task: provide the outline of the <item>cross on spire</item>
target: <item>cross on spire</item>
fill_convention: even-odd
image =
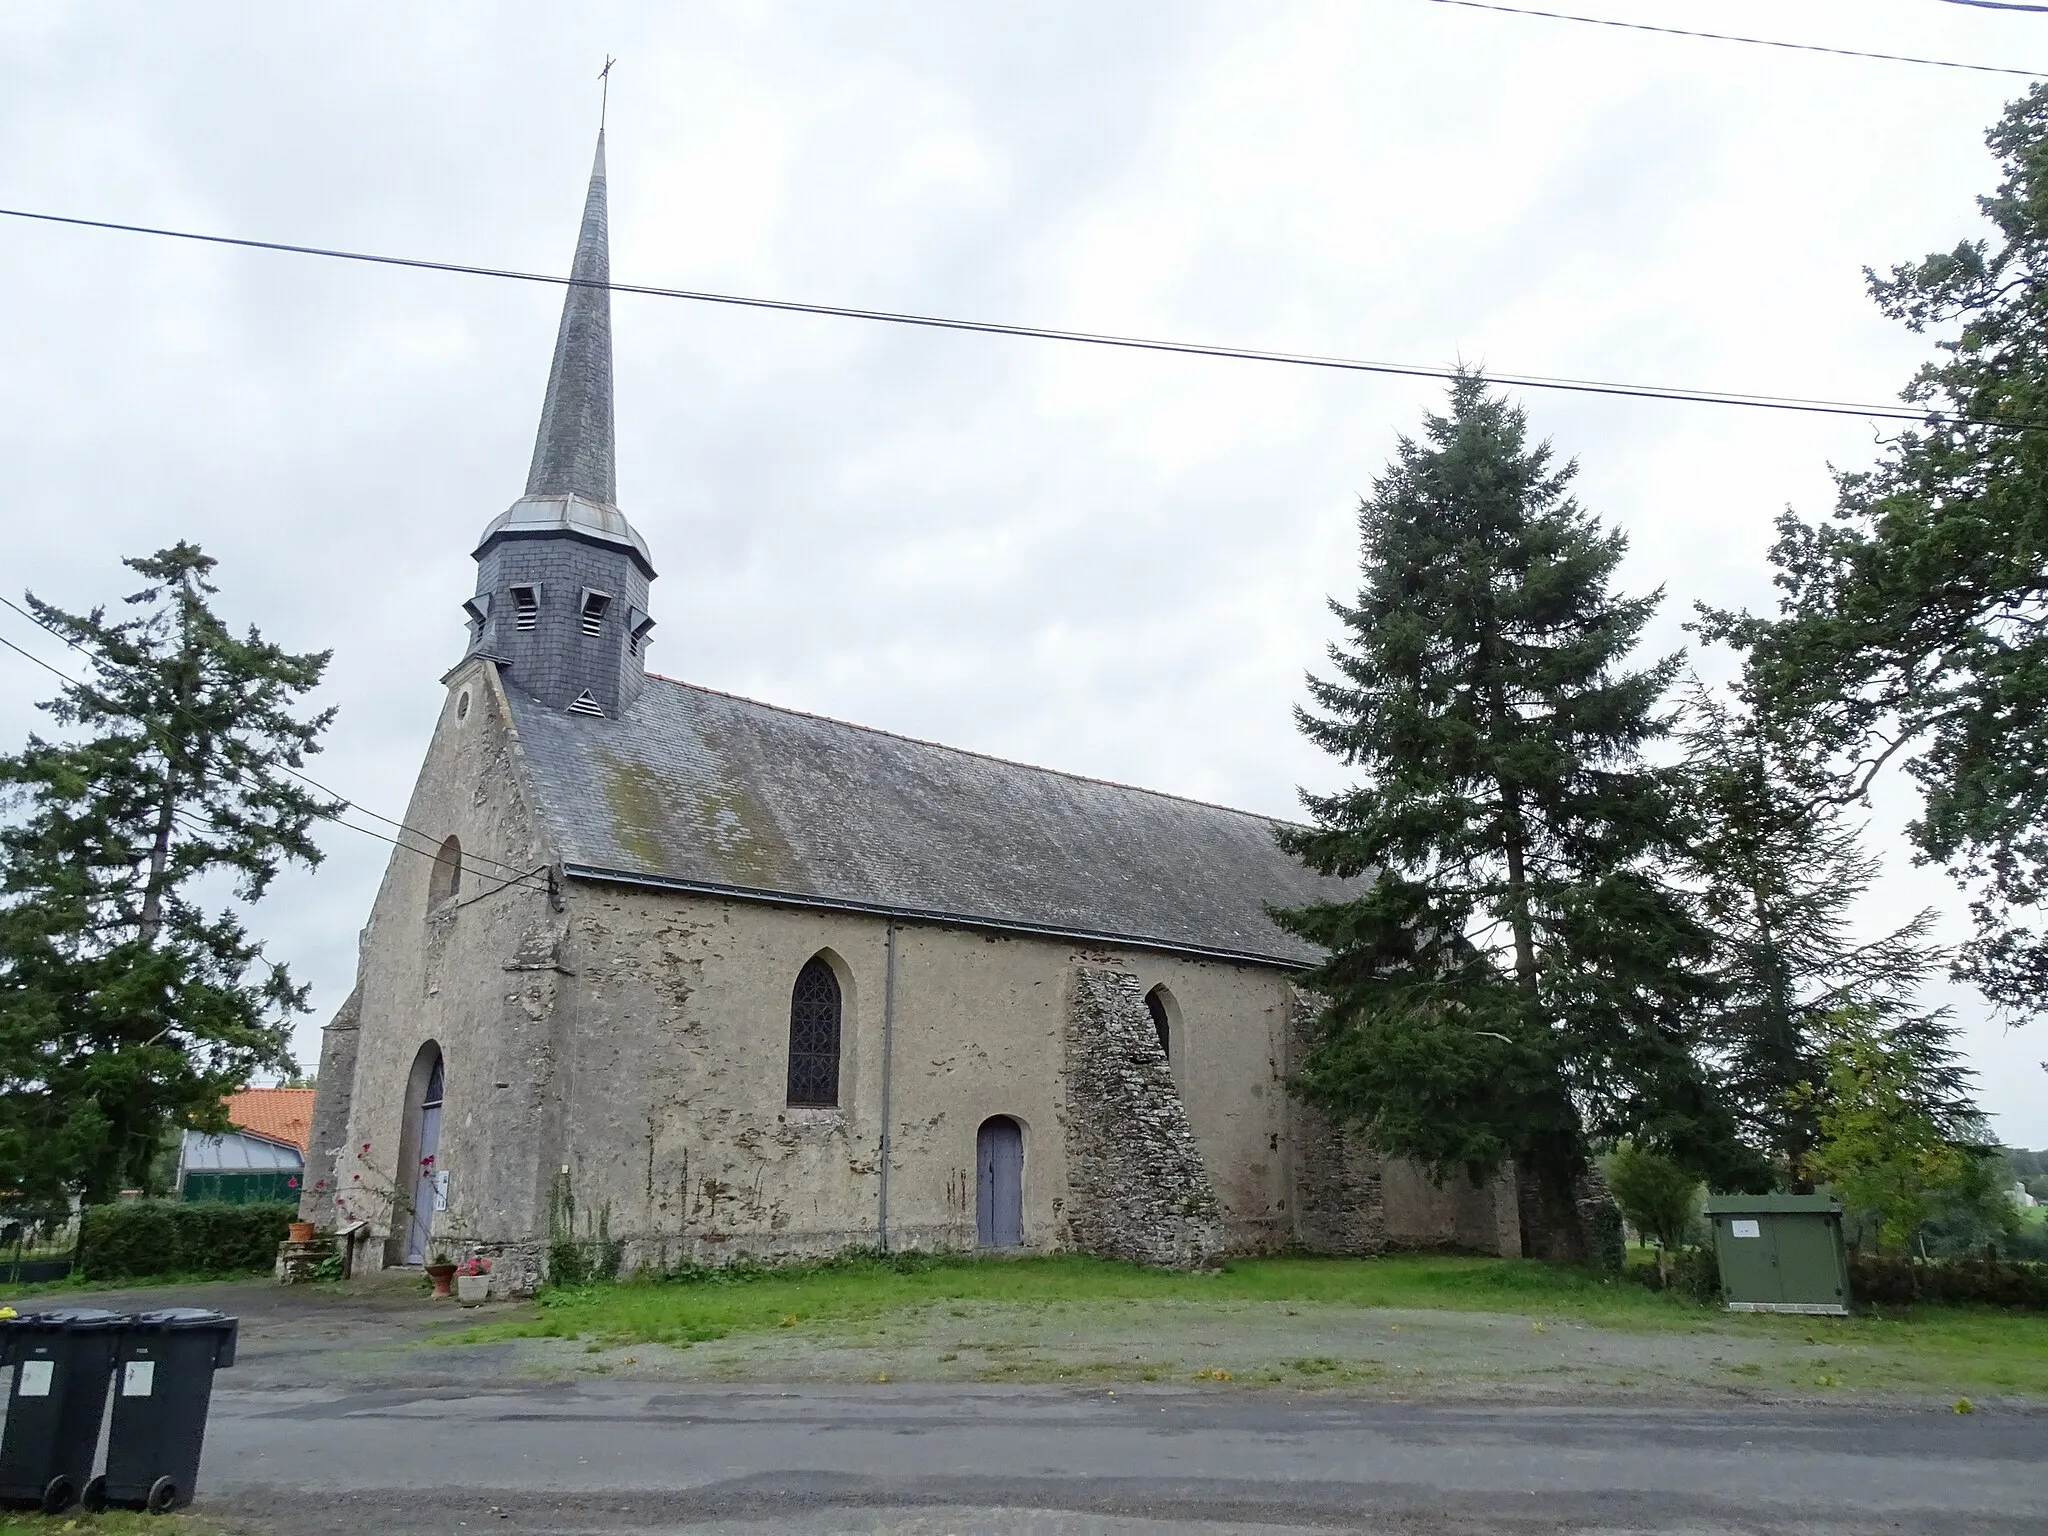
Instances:
[[[600,72],[601,94],[600,134],[603,134],[608,108],[608,96],[609,74],[617,61],[607,53],[603,68]]]

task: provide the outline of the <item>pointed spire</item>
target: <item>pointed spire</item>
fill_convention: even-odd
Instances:
[[[616,504],[613,411],[606,177],[604,132],[601,128],[571,274],[575,281],[567,289],[526,491],[527,497],[575,495],[609,506]]]

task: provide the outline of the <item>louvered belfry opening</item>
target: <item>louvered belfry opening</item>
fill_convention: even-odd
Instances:
[[[539,610],[538,589],[532,586],[514,586],[511,590],[515,613],[515,629],[521,632],[533,632],[537,626]]]
[[[787,1102],[792,1107],[834,1107],[838,1106],[841,1029],[841,989],[831,966],[821,957],[814,957],[803,966],[793,987],[790,1018]]]
[[[604,617],[611,601],[609,594],[587,589],[583,593],[581,609],[581,631],[586,636],[595,638],[602,636]]]

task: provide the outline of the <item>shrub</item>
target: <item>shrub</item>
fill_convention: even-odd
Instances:
[[[1668,1291],[1696,1302],[1707,1303],[1719,1302],[1722,1297],[1716,1254],[1711,1246],[1689,1246],[1670,1251],[1664,1268],[1648,1265],[1633,1266],[1624,1271],[1625,1277],[1654,1291]]]
[[[1679,1250],[1674,1257],[1670,1279],[1671,1289],[1702,1303],[1719,1302],[1723,1297],[1716,1252],[1712,1245],[1687,1247]]]
[[[1657,1246],[1659,1270],[1669,1270],[1669,1255],[1684,1246],[1701,1197],[1701,1183],[1691,1171],[1654,1151],[1623,1140],[1606,1160],[1604,1173],[1611,1194],[1621,1213],[1646,1241]]]
[[[1625,1265],[1627,1248],[1622,1212],[1614,1201],[1600,1201],[1594,1208],[1589,1219],[1590,1259],[1594,1268],[1606,1274],[1619,1274]]]
[[[78,1271],[88,1280],[110,1280],[178,1274],[226,1274],[269,1270],[298,1210],[286,1202],[238,1204],[209,1202],[142,1201],[89,1207],[84,1212],[78,1255]]]
[[[1905,1258],[1853,1253],[1849,1256],[1851,1295],[1857,1303],[1899,1306],[1917,1303],[1980,1304],[2013,1309],[2048,1310],[2048,1265],[2015,1262],[1986,1258],[1915,1262]]]

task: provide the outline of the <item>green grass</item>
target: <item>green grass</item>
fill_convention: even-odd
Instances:
[[[2048,1317],[1953,1307],[1919,1307],[1842,1319],[1728,1313],[1572,1268],[1535,1262],[1444,1256],[1396,1256],[1367,1260],[1292,1257],[1239,1260],[1207,1273],[1175,1273],[1068,1255],[1010,1260],[911,1256],[896,1261],[851,1257],[802,1266],[698,1271],[668,1280],[546,1291],[529,1315],[442,1336],[435,1344],[463,1344],[522,1337],[574,1339],[590,1354],[643,1341],[685,1346],[737,1334],[797,1330],[809,1341],[888,1347],[888,1328],[937,1312],[976,1319],[998,1330],[1054,1315],[1078,1324],[1091,1306],[1109,1316],[1146,1303],[1169,1304],[1219,1339],[1230,1339],[1248,1311],[1323,1308],[1495,1313],[1530,1318],[1539,1333],[1552,1322],[1611,1330],[1694,1335],[1701,1362],[1730,1350],[1763,1361],[1728,1364],[1726,1382],[1784,1391],[2048,1396]],[[1234,1379],[1334,1385],[1369,1382],[1384,1373],[1378,1365],[1289,1351],[1285,1357],[1255,1363]],[[993,1379],[1065,1379],[1099,1373],[1090,1360],[1039,1358],[1032,1348],[978,1342]],[[1121,1365],[1100,1372],[1150,1380],[1143,1368]]]
[[[156,1276],[90,1280],[74,1275],[64,1279],[7,1286],[0,1282],[0,1304],[19,1306],[21,1299],[97,1292],[150,1290],[173,1286],[181,1287],[251,1281],[263,1277],[268,1272],[252,1270],[225,1274],[219,1272],[179,1273]]]
[[[586,1338],[605,1341],[687,1343],[721,1338],[731,1333],[812,1324],[838,1325],[953,1302],[1022,1306],[1163,1300],[1202,1303],[1279,1303],[1540,1313],[1628,1326],[1683,1326],[1702,1317],[1702,1310],[1632,1285],[1560,1265],[1478,1258],[1405,1256],[1370,1260],[1279,1258],[1236,1261],[1210,1272],[1169,1272],[1070,1255],[1004,1260],[919,1256],[901,1266],[877,1259],[841,1259],[813,1265],[693,1272],[679,1279],[545,1291],[535,1319],[488,1324],[449,1337],[453,1344],[516,1337]]]

